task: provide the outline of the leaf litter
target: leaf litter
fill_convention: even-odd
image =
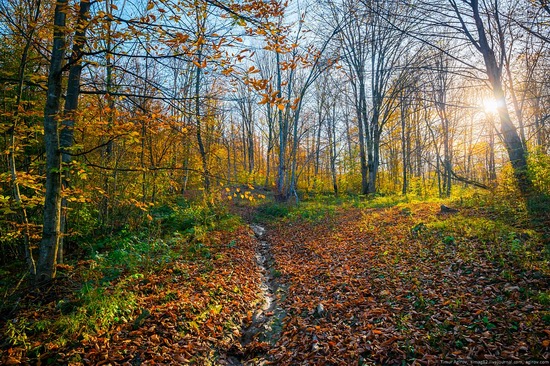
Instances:
[[[487,243],[473,235],[449,235],[432,224],[450,223],[454,218],[438,214],[437,204],[411,204],[406,210],[398,207],[383,209],[342,209],[315,221],[304,219],[283,220],[264,228],[254,227],[255,236],[246,228],[214,235],[209,247],[213,257],[207,260],[178,260],[161,270],[125,283],[125,290],[135,296],[138,305],[126,321],[114,324],[106,331],[95,334],[76,334],[63,345],[53,342],[54,330],[28,335],[27,343],[39,351],[34,357],[22,347],[3,348],[0,364],[55,363],[78,365],[160,365],[183,364],[212,365],[260,365],[439,364],[443,361],[476,360],[502,360],[521,361],[550,359],[550,314],[547,302],[536,294],[549,294],[548,267],[499,260],[487,251]],[[17,317],[34,321],[59,316],[58,300],[43,298],[40,306],[23,306]],[[480,215],[476,212],[462,212],[457,215]]]
[[[290,294],[282,304],[288,314],[281,337],[271,354],[278,364],[328,365],[369,364],[439,364],[444,360],[550,360],[549,340],[550,330],[548,304],[537,300],[535,294],[549,292],[548,273],[535,268],[523,268],[487,258],[484,244],[475,238],[447,238],[437,231],[425,228],[423,223],[442,222],[452,218],[439,214],[437,204],[414,204],[406,210],[398,208],[361,210],[357,209],[342,210],[317,222],[302,220],[277,224],[268,231],[267,239],[271,242],[275,261]]]

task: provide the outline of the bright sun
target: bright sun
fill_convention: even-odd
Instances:
[[[483,100],[483,107],[486,113],[496,114],[498,110],[499,104],[499,102],[493,98],[488,98]]]

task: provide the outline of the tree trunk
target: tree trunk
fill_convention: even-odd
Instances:
[[[80,90],[80,82],[82,70],[81,60],[86,37],[86,31],[91,3],[87,0],[80,2],[80,8],[71,56],[69,60],[70,65],[64,111],[64,116],[60,133],[60,146],[62,154],[62,164],[67,167],[71,161],[71,154],[70,150],[73,145],[74,137],[74,128]],[[67,202],[66,198],[62,198],[61,217],[60,229],[62,234],[66,231],[67,217]],[[63,254],[64,241],[62,235],[59,241],[58,255],[57,259],[59,263],[63,262]],[[64,170],[62,174],[62,182],[64,188],[68,188],[69,182],[68,171]]]
[[[210,188],[210,181],[208,165],[207,155],[205,147],[202,136],[202,124],[200,102],[200,89],[201,71],[201,67],[199,66],[202,61],[201,56],[201,52],[199,49],[198,56],[198,60],[195,72],[195,96],[194,94],[195,102],[195,114],[196,130],[196,134],[201,160],[203,171],[204,184],[205,192],[209,192]]]
[[[266,156],[266,173],[265,180],[264,184],[265,188],[269,188],[270,177],[271,159],[272,152],[273,148],[273,124],[272,107],[270,103],[266,103],[267,112],[268,128],[268,138]]]
[[[369,194],[369,185],[368,172],[366,151],[365,144],[365,130],[367,114],[366,111],[366,97],[364,83],[361,79],[359,84],[359,94],[357,104],[358,129],[359,137],[360,162],[361,178],[361,194]]]
[[[10,144],[8,163],[13,187],[13,196],[17,204],[20,211],[20,218],[23,226],[24,248],[26,260],[31,276],[36,276],[36,263],[33,254],[30,241],[30,228],[28,216],[26,208],[22,200],[18,179],[17,169],[15,155],[17,143],[16,133],[18,123],[21,118],[19,114],[23,95],[23,87],[28,58],[28,53],[37,27],[33,26],[28,33],[26,42],[22,52],[18,75],[16,94],[16,99],[13,116],[13,125],[11,129]],[[33,19],[35,24],[40,14],[41,2],[37,1]]]
[[[443,108],[443,116],[442,120],[443,128],[443,134],[444,156],[444,180],[443,184],[445,195],[445,197],[450,197],[452,180],[451,181],[452,176],[451,173],[452,169],[451,160],[451,150],[449,134],[449,121],[446,116],[446,112]]]
[[[285,160],[288,129],[288,119],[283,117],[281,108],[276,109],[278,113],[279,131],[279,156],[277,180],[276,186],[278,199],[282,200],[286,200],[287,193],[285,189],[286,168],[286,164]],[[282,85],[282,81],[280,59],[280,55],[278,51],[276,54],[277,72],[277,97],[280,103],[282,99],[282,93],[281,89]]]
[[[335,127],[336,115],[336,102],[333,103],[332,110],[332,118],[328,123],[329,151],[330,166],[333,189],[336,198],[338,195],[337,173],[336,170],[336,137],[335,133],[336,125]]]
[[[488,165],[489,177],[489,181],[490,185],[495,183],[497,177],[496,174],[495,151],[494,147],[495,143],[495,134],[494,127],[492,121],[490,122],[488,127],[489,129],[489,160]]]
[[[406,119],[406,115],[407,107],[406,98],[402,97],[400,102],[401,102],[400,118],[401,120],[401,137],[402,167],[402,194],[406,195],[408,191],[408,186],[407,163],[408,159],[407,142],[407,134],[406,130],[407,126]]]
[[[62,160],[59,139],[58,123],[62,86],[62,69],[66,46],[66,19],[68,0],[58,0],[55,8],[54,19],[54,37],[47,88],[47,96],[44,114],[44,139],[46,159],[46,175],[42,238],[39,249],[39,256],[36,269],[35,284],[40,285],[51,281],[56,275],[56,268],[57,252],[61,233],[60,229],[61,219],[61,195],[62,183],[61,164]]]
[[[315,144],[315,153],[314,172],[315,176],[318,176],[319,172],[320,160],[320,154],[321,146],[320,139],[321,141],[322,121],[322,112],[321,107],[319,107],[317,131],[316,137],[314,134]]]
[[[484,25],[479,10],[479,5],[478,0],[471,0],[470,5],[473,11],[473,16],[478,34],[479,42],[479,50],[483,56],[487,74],[493,90],[493,94],[498,106],[497,110],[500,120],[500,127],[506,149],[513,168],[514,174],[520,190],[523,195],[528,195],[532,193],[532,183],[528,175],[526,154],[520,137],[512,121],[506,104],[505,95],[502,83],[502,70],[497,61],[493,50],[488,42]]]
[[[379,147],[380,141],[379,136],[377,135],[372,143],[372,148],[369,148],[369,152],[368,157],[369,158],[368,165],[368,189],[367,194],[375,194],[377,191],[377,178],[380,161],[379,151]]]

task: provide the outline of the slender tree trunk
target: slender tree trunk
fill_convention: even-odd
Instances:
[[[332,181],[333,189],[335,196],[338,196],[337,171],[336,173],[336,140],[335,130],[336,110],[336,102],[334,102],[332,110],[332,116],[331,121],[328,121],[329,150],[329,155],[331,175]]]
[[[496,173],[495,152],[495,148],[494,150],[495,142],[495,134],[494,127],[492,121],[489,124],[489,168],[488,166],[489,174],[489,183],[493,185],[496,181]]]
[[[27,211],[22,199],[19,186],[15,154],[17,146],[16,137],[17,126],[20,119],[20,113],[21,103],[23,96],[23,86],[28,58],[28,54],[36,27],[34,25],[30,30],[23,50],[19,67],[16,99],[13,117],[13,124],[11,129],[9,154],[8,161],[13,188],[13,195],[19,209],[21,222],[23,226],[24,249],[26,261],[32,278],[36,275],[36,265],[33,254],[30,241],[30,226]],[[41,2],[37,1],[36,7],[33,20],[36,22],[40,13]]]
[[[377,180],[378,172],[380,161],[380,138],[377,133],[371,145],[373,146],[369,150],[368,159],[369,157],[368,166],[368,193],[373,194],[377,192]]]
[[[302,101],[303,95],[301,95],[297,106],[294,115],[293,133],[292,134],[293,141],[291,153],[292,162],[291,167],[291,177],[289,186],[290,190],[290,194],[294,195],[298,202],[297,185],[297,164],[298,142],[298,126],[300,119],[300,114],[302,105]]]
[[[441,181],[441,175],[440,160],[440,156],[438,150],[436,152],[436,169],[437,177],[438,193],[439,197],[443,197],[443,191]]]
[[[367,131],[366,132],[367,162],[368,168],[368,177],[367,194],[375,194],[377,190],[377,176],[379,165],[379,156],[380,136],[376,126],[378,126],[378,121],[380,117],[378,108],[374,106],[370,126],[373,128],[366,127]]]
[[[230,140],[228,137],[226,140],[226,144],[227,162],[227,179],[229,183],[231,180],[231,149]]]
[[[146,113],[147,117],[146,119],[144,115],[141,119],[141,131],[140,162],[141,172],[142,200],[142,204],[145,204],[147,200],[147,171],[145,163],[145,150],[147,130],[146,120],[149,120],[151,117],[148,111],[149,106],[147,103],[147,99],[143,98],[143,104],[140,108]],[[147,85],[145,81],[149,79],[148,73],[149,71],[149,55],[147,55],[145,59],[145,78],[143,87],[144,91],[144,95],[147,95]]]
[[[400,115],[401,123],[401,135],[402,165],[402,194],[406,195],[408,191],[408,184],[407,163],[408,159],[407,154],[407,148],[406,119],[406,112],[407,108],[406,105],[405,98],[401,98],[401,111]]]
[[[236,182],[238,177],[237,166],[237,150],[236,141],[237,140],[233,139],[232,148],[233,146],[233,165],[233,178],[234,178]],[[231,124],[232,137],[236,135],[235,127],[234,124]]]
[[[278,108],[279,136],[279,158],[277,182],[277,195],[280,200],[286,200],[287,194],[285,189],[286,171],[286,145],[288,130],[288,119],[283,117],[281,108]],[[281,89],[282,85],[282,81],[280,59],[280,55],[278,51],[276,54],[277,72],[277,97],[280,102],[282,97],[282,93]]]
[[[353,158],[352,147],[352,142],[351,133],[350,129],[349,116],[348,112],[346,112],[345,120],[346,136],[346,142],[348,159],[350,163]],[[350,167],[346,167],[347,170]]]
[[[248,172],[248,151],[249,153],[248,146],[248,140],[245,126],[243,126],[242,131],[242,158],[243,156],[242,165],[242,171],[244,172]]]
[[[249,161],[248,170],[249,174],[253,174],[255,167],[255,155],[254,150],[255,152],[254,135],[254,123],[253,119],[252,100],[247,101],[248,112],[247,116],[248,120],[247,126],[248,152]]]
[[[89,0],[80,1],[80,7],[76,30],[73,41],[72,53],[69,59],[70,66],[67,87],[64,110],[64,116],[60,133],[60,146],[62,153],[62,164],[67,167],[71,162],[72,158],[70,149],[73,145],[74,139],[74,129],[80,91],[80,82],[82,70],[81,60],[86,37],[86,31],[88,24],[89,12],[91,4]],[[62,235],[66,232],[67,216],[67,199],[63,196],[61,206],[61,222],[60,227]],[[64,242],[63,235],[59,241],[58,256],[57,261],[62,264],[64,252],[63,253]],[[64,188],[69,188],[69,172],[65,169],[62,174],[63,177],[62,182]]]
[[[108,112],[107,116],[108,122],[107,128],[110,132],[114,125],[114,110],[115,106],[114,99],[111,94],[113,90],[113,61],[111,35],[111,21],[107,22],[106,57],[106,84]],[[109,178],[112,178],[112,182],[115,182],[118,173],[116,168],[111,172],[106,172],[104,177],[103,188],[106,193],[102,198],[100,207],[100,211],[103,226],[108,225],[110,217],[110,204],[109,199],[115,191],[113,186],[111,184]],[[110,166],[112,161],[114,151],[114,142],[109,135],[108,137],[108,141],[104,152],[105,166]],[[112,0],[106,0],[105,7],[107,14],[112,15]]]
[[[273,138],[273,119],[272,106],[268,103],[266,103],[267,112],[268,128],[268,138],[266,156],[266,173],[264,187],[269,188],[270,177],[271,159],[272,152],[274,143]]]
[[[365,145],[365,128],[367,124],[366,121],[367,116],[366,109],[366,96],[364,82],[363,80],[359,80],[359,93],[357,102],[357,106],[358,130],[359,136],[358,140],[359,144],[360,160],[361,182],[361,194],[369,194],[369,181],[368,176],[367,157]]]
[[[451,173],[452,169],[451,160],[451,156],[449,136],[449,121],[446,116],[443,110],[444,116],[442,119],[443,127],[443,134],[444,156],[444,180],[443,184],[445,195],[446,197],[450,197],[451,187],[451,181],[452,175]]]
[[[195,75],[195,114],[196,130],[196,134],[201,160],[203,171],[204,187],[206,192],[209,192],[210,188],[210,181],[208,165],[208,160],[202,134],[202,124],[200,102],[200,92],[201,70],[201,66],[196,66]],[[201,51],[199,48],[198,55],[198,64],[202,63],[201,55]]]
[[[321,147],[320,145],[322,125],[322,120],[321,111],[319,111],[318,119],[317,132],[315,144],[315,158],[314,173],[316,177],[319,173],[320,159],[320,153]]]

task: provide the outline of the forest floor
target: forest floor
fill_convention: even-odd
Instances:
[[[518,249],[530,238],[528,233],[520,231],[505,239],[493,221],[473,210],[452,214],[441,214],[439,204],[415,204],[383,209],[345,209],[313,220],[301,220],[273,225],[268,231],[267,238],[271,243],[281,282],[288,286],[287,295],[282,305],[287,315],[281,336],[270,354],[280,364],[399,364],[403,363],[439,364],[443,361],[466,360],[550,360],[550,285],[547,262],[538,261],[540,252],[533,247],[526,251]]]
[[[550,363],[550,274],[546,238],[525,224],[517,224],[488,210],[465,206],[456,213],[441,213],[439,203],[420,202],[375,208],[318,204],[294,210],[275,205],[241,212],[252,225],[210,233],[208,242],[174,252],[166,258],[161,249],[149,251],[147,261],[137,273],[118,272],[114,275],[104,271],[97,275],[96,282],[102,284],[82,291],[99,260],[88,260],[61,267],[62,276],[56,285],[39,293],[31,292],[18,300],[18,310],[3,317],[10,318],[1,324],[5,340],[1,346],[0,364],[113,364],[282,365],[419,364],[464,363],[477,360]],[[81,321],[79,315],[91,320],[89,327],[70,328]]]

